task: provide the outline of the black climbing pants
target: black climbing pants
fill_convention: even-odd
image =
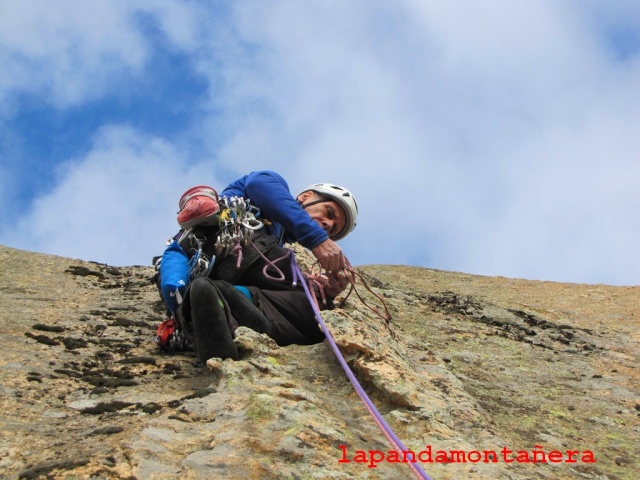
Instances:
[[[240,326],[245,326],[262,333],[266,333],[281,346],[293,344],[307,345],[322,342],[325,337],[318,324],[308,299],[301,285],[293,286],[290,261],[286,250],[276,245],[271,247],[266,256],[272,260],[280,260],[277,266],[281,273],[277,275],[264,259],[259,258],[243,270],[239,278],[235,279],[234,284],[247,287],[253,296],[252,300],[236,289],[228,282],[217,278],[215,266],[209,278],[196,278],[189,286],[178,314],[186,334],[193,339],[200,358],[204,361],[211,357],[238,358],[238,352],[232,340],[235,330]]]

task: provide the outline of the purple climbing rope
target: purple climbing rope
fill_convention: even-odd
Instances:
[[[326,336],[329,343],[338,360],[357,393],[378,426],[396,451],[401,454],[407,450],[403,443],[396,435],[384,419],[359,383],[336,344],[325,323],[306,283],[303,275],[295,259],[295,254],[291,250],[291,264],[293,275],[293,280],[294,286],[298,281],[302,284],[308,299],[313,309],[317,320]],[[407,463],[418,478],[425,480],[431,480],[427,473],[414,460]]]

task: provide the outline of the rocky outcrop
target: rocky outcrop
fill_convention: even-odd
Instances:
[[[240,361],[212,359],[203,367],[192,353],[169,355],[160,353],[152,340],[164,313],[149,267],[120,268],[0,247],[1,355],[0,477],[5,478],[202,479],[387,479],[414,478],[409,468],[391,448],[359,399],[328,345],[277,347],[269,338],[242,327],[237,331]],[[388,325],[352,293],[343,307],[322,315],[353,372],[407,449],[417,455],[423,469],[434,479],[487,478],[566,478],[611,479],[636,478],[640,440],[640,385],[637,368],[640,352],[640,288],[564,284],[476,276],[401,266],[367,266],[357,269],[377,295],[382,295],[393,317]],[[380,299],[359,288],[367,304],[380,308]]]

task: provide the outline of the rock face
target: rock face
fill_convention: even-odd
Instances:
[[[164,313],[148,267],[120,268],[0,247],[1,350],[0,361],[0,474],[1,478],[192,479],[414,479],[411,469],[391,447],[366,410],[327,343],[279,348],[269,339],[250,330],[239,328],[236,339],[243,358],[238,361],[211,359],[205,368],[193,354],[161,355],[152,339]],[[394,319],[388,325],[351,293],[343,308],[322,314],[342,353],[381,414],[432,479],[486,478],[491,479],[567,478],[608,479],[638,478],[640,437],[640,386],[638,368],[640,353],[640,288],[564,284],[476,276],[400,266],[368,266],[357,269],[375,293],[383,297]],[[359,291],[368,305],[382,309],[380,299],[366,292],[360,281]]]

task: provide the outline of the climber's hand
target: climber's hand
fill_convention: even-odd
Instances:
[[[328,272],[338,272],[346,266],[346,260],[341,249],[334,241],[327,239],[311,250],[323,269]]]

